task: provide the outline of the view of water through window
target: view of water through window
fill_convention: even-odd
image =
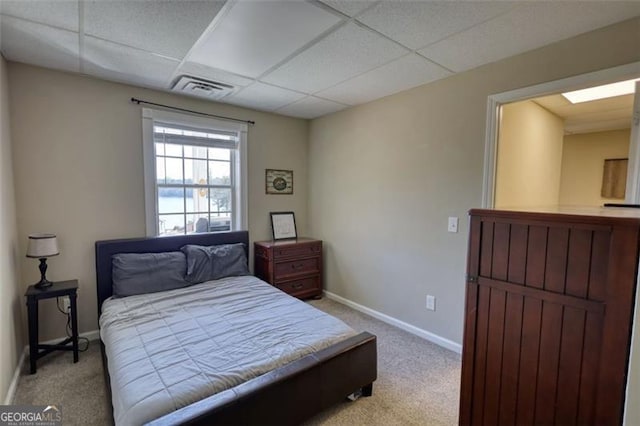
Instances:
[[[158,211],[158,230],[160,235],[182,234],[187,233],[225,231],[231,229],[232,197],[233,184],[232,179],[232,150],[227,148],[211,147],[184,144],[168,143],[160,135],[169,131],[173,134],[180,132],[187,136],[188,131],[155,127],[158,137],[155,144]]]

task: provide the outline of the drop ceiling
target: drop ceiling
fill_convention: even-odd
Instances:
[[[380,1],[334,0],[313,1],[291,0],[182,1],[0,0],[0,49],[8,60],[94,76],[103,79],[169,91],[182,74],[235,86],[227,95],[216,101],[302,118],[314,118],[386,96],[586,32],[640,15],[640,1]]]
[[[587,133],[614,130],[629,129],[631,125],[634,101],[634,95],[632,94],[573,104],[560,94],[534,98],[533,101],[564,120],[564,129],[566,134]]]

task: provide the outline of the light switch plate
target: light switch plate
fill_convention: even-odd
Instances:
[[[426,298],[426,309],[433,311],[435,311],[435,297],[431,295],[427,295]]]
[[[458,217],[449,217],[448,220],[448,232],[455,233],[459,232],[458,231]]]

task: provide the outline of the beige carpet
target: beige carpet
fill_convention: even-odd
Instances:
[[[341,319],[358,331],[370,331],[378,337],[378,379],[374,384],[372,397],[361,398],[354,402],[346,401],[321,413],[309,421],[310,425],[457,425],[459,394],[460,364],[459,355],[328,299],[309,302],[314,306]],[[80,354],[80,362],[73,365],[71,352],[57,352],[39,360],[37,375],[28,375],[28,361],[24,367],[17,389],[15,404],[62,405],[64,425],[102,425],[107,423],[104,385],[99,343],[93,341],[88,351]]]
[[[65,352],[57,351],[46,356],[38,361],[36,374],[29,376],[29,366],[28,357],[25,361],[13,404],[26,405],[55,405],[62,408],[63,425],[103,425],[108,423],[107,407],[105,401],[106,397],[99,341],[92,341],[87,352],[80,353],[78,364],[73,364],[73,356],[71,352]]]

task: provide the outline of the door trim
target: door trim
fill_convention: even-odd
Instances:
[[[494,208],[496,166],[497,160],[497,146],[501,106],[506,103],[520,101],[551,94],[583,88],[594,85],[640,77],[640,61],[629,64],[593,72],[491,95],[488,97],[483,177],[482,208]],[[627,373],[628,377],[623,417],[623,425],[630,425],[633,419],[629,418],[631,407],[630,392],[638,393],[638,389],[630,389],[633,385],[629,379],[640,369],[640,354],[637,350],[640,346],[636,341],[640,336],[640,304],[640,290],[636,290],[635,308],[634,319],[632,327],[632,334]],[[632,194],[627,193],[628,198],[626,202],[640,204],[640,146],[636,145],[630,155],[638,158],[638,164],[633,171],[629,168],[630,173],[635,175],[631,187],[638,189]],[[640,289],[640,273],[638,275],[637,289]],[[626,186],[630,186],[629,179]]]
[[[640,178],[637,177],[640,175],[640,80],[635,83],[635,94],[632,115],[629,156],[625,200],[627,203],[640,204]]]
[[[494,208],[496,166],[497,156],[497,147],[501,106],[504,104],[567,91],[576,90],[594,85],[604,84],[622,80],[640,77],[640,61],[629,64],[575,76],[491,95],[488,97],[483,177],[482,208]],[[640,188],[640,169],[638,174],[635,178],[636,185]],[[640,200],[627,200],[627,202],[639,203]]]

